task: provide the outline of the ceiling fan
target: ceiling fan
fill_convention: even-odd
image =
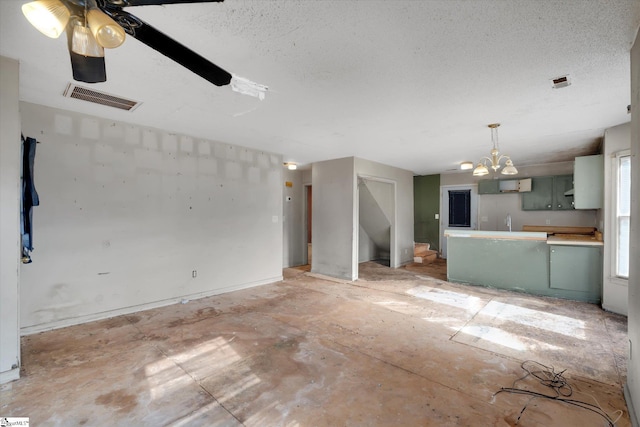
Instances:
[[[106,82],[106,74],[104,48],[116,48],[124,42],[126,33],[212,83],[218,86],[232,84],[233,90],[263,99],[267,87],[233,75],[125,10],[123,8],[133,6],[157,5],[185,3],[221,2],[225,0],[35,0],[22,6],[22,11],[31,24],[48,37],[55,38],[66,32],[74,80],[90,83]]]

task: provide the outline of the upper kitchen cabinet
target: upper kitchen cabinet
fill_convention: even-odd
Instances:
[[[574,177],[571,175],[554,176],[554,210],[569,210],[574,209],[574,198],[571,190],[574,190]]]
[[[525,193],[522,194],[522,210],[552,210],[554,201],[553,197],[554,181],[554,176],[546,176],[544,177],[532,177],[532,185],[531,192]]]
[[[553,176],[533,177],[532,180],[531,192],[522,194],[522,210],[569,210],[573,209],[573,198],[570,194],[570,191],[573,187],[573,175],[562,175],[560,176]]]
[[[604,155],[597,155],[576,157],[574,167],[574,200],[576,209],[601,209],[603,204],[604,182]]]
[[[487,179],[478,181],[478,194],[499,194],[512,193],[527,192],[531,191],[532,182],[531,178],[527,178],[523,179]]]
[[[499,194],[500,192],[499,184],[500,180],[488,179],[478,181],[478,194]]]

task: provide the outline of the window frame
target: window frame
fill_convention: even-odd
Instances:
[[[628,284],[628,277],[622,276],[618,274],[619,235],[620,227],[620,217],[618,207],[620,188],[620,162],[623,157],[630,157],[630,150],[621,150],[623,151],[616,152],[613,159],[613,178],[614,187],[612,193],[612,213],[611,217],[613,234],[610,237],[612,245],[611,256],[611,278],[618,282]]]

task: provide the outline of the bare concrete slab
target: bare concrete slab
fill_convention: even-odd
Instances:
[[[595,305],[448,283],[437,276],[440,263],[431,266],[433,275],[425,268],[393,270],[375,265],[364,266],[364,279],[354,282],[327,281],[307,274],[308,268],[286,269],[282,282],[33,335],[22,338],[22,378],[0,388],[0,416],[29,416],[33,425],[70,426],[132,425],[141,426],[392,426],[407,425],[444,426],[603,426],[607,421],[594,412],[559,401],[497,391],[511,387],[553,395],[553,391],[522,371],[522,363],[531,359],[554,367],[573,388],[572,398],[597,406],[613,420],[621,415],[615,426],[630,426],[622,390],[626,373],[626,318],[602,311]]]

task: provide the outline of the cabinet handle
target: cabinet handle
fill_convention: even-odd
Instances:
[[[550,208],[553,206],[550,204],[546,206],[548,207],[546,208]]]
[[[560,204],[558,204],[558,208],[561,208],[563,206]]]

